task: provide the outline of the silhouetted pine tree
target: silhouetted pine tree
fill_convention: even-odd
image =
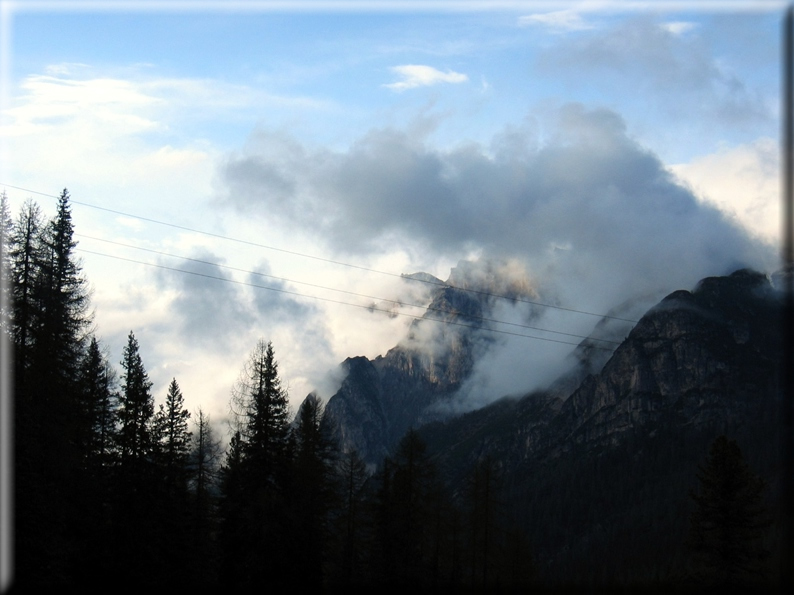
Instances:
[[[139,344],[132,331],[129,332],[127,345],[124,347],[121,365],[124,371],[122,375],[123,382],[119,400],[119,417],[120,427],[118,435],[118,444],[122,467],[140,473],[144,467],[150,466],[153,462],[154,442],[152,434],[152,423],[154,412],[154,403],[151,391],[152,384],[146,371],[139,352]]]
[[[190,490],[193,499],[191,509],[191,539],[190,552],[191,560],[188,581],[195,587],[205,589],[210,585],[214,585],[218,582],[217,569],[218,562],[215,538],[217,521],[215,508],[216,491],[219,478],[222,450],[220,443],[215,436],[209,417],[199,408],[193,417],[195,430],[192,434],[191,451],[188,457],[189,480]]]
[[[290,574],[289,539],[288,491],[292,459],[287,392],[282,388],[272,344],[259,341],[246,363],[232,393],[231,408],[236,426],[234,449],[227,458],[222,506],[222,554],[225,566],[222,570],[222,581],[249,588],[265,585],[286,588],[295,578]]]
[[[37,291],[42,273],[42,265],[44,258],[44,247],[42,236],[44,223],[40,208],[35,202],[29,200],[24,203],[13,231],[10,247],[11,265],[10,275],[11,279],[12,315],[12,334],[14,346],[15,384],[15,393],[17,397],[17,414],[22,416],[21,420],[25,421],[29,402],[25,392],[27,383],[34,334],[33,329],[38,323],[40,307],[40,300]]]
[[[160,543],[161,558],[157,560],[159,571],[162,577],[160,586],[174,588],[184,584],[189,564],[191,539],[190,534],[191,520],[188,491],[188,455],[191,436],[188,423],[190,415],[188,410],[184,408],[184,398],[175,377],[169,385],[165,403],[160,405],[152,423],[158,490],[156,507],[157,515],[157,536]]]
[[[85,458],[85,466],[93,473],[99,473],[101,469],[109,467],[113,461],[116,440],[118,396],[114,388],[115,374],[102,352],[97,338],[92,336],[88,349],[80,366],[80,408],[82,417],[80,427],[80,448]]]
[[[367,545],[367,531],[366,484],[368,477],[366,466],[357,451],[351,450],[342,455],[338,460],[334,476],[336,488],[335,506],[331,510],[330,526],[330,543],[327,549],[328,557],[328,580],[330,585],[341,587],[359,585],[367,582],[368,578],[365,574],[364,564]]]
[[[44,227],[38,206],[29,201],[23,208],[11,242],[11,289],[14,299],[11,328],[15,349],[16,476],[17,504],[17,557],[19,576],[42,583],[74,581],[74,560],[79,559],[84,545],[79,532],[84,458],[79,439],[81,415],[79,369],[85,330],[90,323],[87,282],[74,255],[75,245],[68,193],[65,189],[59,197],[56,216]]]
[[[327,518],[330,506],[334,505],[331,479],[335,450],[332,442],[321,428],[323,406],[316,394],[312,393],[303,401],[296,417],[294,432],[295,452],[290,487],[291,495],[289,499],[293,513],[290,532],[290,539],[296,562],[296,583],[315,592],[323,586],[324,558],[328,534]]]
[[[437,507],[442,506],[443,494],[436,470],[429,457],[425,443],[414,430],[409,430],[400,442],[393,458],[386,458],[377,478],[380,484],[376,499],[376,529],[377,581],[387,584],[398,584],[410,587],[429,586],[433,583],[438,554],[436,546],[436,517]]]
[[[752,473],[744,461],[738,445],[724,436],[719,436],[712,444],[705,464],[698,467],[699,490],[689,492],[696,505],[690,519],[690,530],[687,543],[692,554],[693,577],[696,581],[712,585],[735,586],[763,584],[767,578],[765,564],[770,554],[762,545],[761,540],[770,522],[763,501],[765,482]]]
[[[172,493],[185,494],[187,489],[187,461],[190,445],[191,435],[188,424],[190,413],[184,406],[184,398],[175,377],[169,386],[165,404],[160,404],[159,409],[154,418],[154,427],[163,474],[167,490]]]
[[[469,546],[471,581],[472,586],[480,585],[488,586],[493,577],[489,577],[489,570],[493,572],[494,561],[498,556],[496,549],[498,526],[503,504],[501,491],[502,483],[498,466],[492,457],[486,456],[475,464],[469,479],[468,492],[470,542]]]
[[[120,425],[118,435],[119,467],[114,487],[117,491],[116,518],[116,531],[119,572],[124,574],[126,582],[136,588],[151,588],[161,582],[160,563],[165,552],[160,551],[162,527],[158,525],[158,507],[162,505],[161,482],[157,472],[155,443],[153,435],[154,402],[151,392],[151,384],[140,355],[138,342],[131,330],[121,363],[123,370],[118,412]]]

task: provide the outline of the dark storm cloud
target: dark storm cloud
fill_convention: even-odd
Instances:
[[[676,183],[657,157],[629,137],[623,120],[614,112],[571,104],[561,109],[540,143],[532,122],[497,135],[489,147],[470,145],[444,151],[399,130],[382,129],[369,132],[346,152],[305,149],[289,139],[260,130],[242,153],[229,158],[222,172],[228,204],[280,224],[310,229],[336,253],[387,252],[401,244],[417,244],[447,256],[462,255],[467,249],[480,248],[489,256],[516,257],[526,261],[535,275],[551,267],[572,274],[611,275],[630,289],[644,290],[649,282],[663,277],[673,284],[697,282],[697,275],[718,274],[738,265],[768,265],[768,255],[715,209],[698,202],[689,190]]]
[[[495,136],[489,146],[469,145],[447,150],[432,147],[421,136],[391,129],[372,130],[346,151],[311,150],[282,135],[259,130],[242,152],[229,158],[221,174],[226,187],[225,204],[272,223],[310,231],[331,251],[348,257],[420,246],[426,254],[462,257],[471,249],[481,249],[480,267],[490,261],[513,262],[511,280],[531,286],[540,302],[594,313],[605,312],[628,299],[638,298],[646,308],[674,289],[690,289],[704,276],[726,274],[746,265],[770,272],[778,262],[771,248],[758,244],[717,210],[696,200],[691,191],[677,183],[657,156],[631,138],[621,117],[612,111],[569,104],[543,127],[530,119]],[[462,394],[462,405],[467,407],[546,382],[562,370],[571,345],[504,337],[488,344],[488,373],[475,372],[469,382],[475,401]],[[538,327],[582,335],[591,333],[598,317],[547,308],[528,312],[501,308],[493,318],[520,322],[530,315]],[[510,385],[495,381],[493,370],[503,371]],[[424,341],[428,349],[438,348],[431,336]]]
[[[199,250],[190,257],[194,260],[188,260],[175,264],[171,262],[163,264],[183,271],[162,270],[158,273],[157,282],[165,290],[174,290],[178,292],[171,304],[170,311],[183,334],[193,341],[222,345],[240,330],[249,327],[254,318],[247,308],[242,286],[234,284],[231,275],[219,266],[224,261],[206,250]]]
[[[267,262],[262,262],[249,275],[248,281],[254,288],[254,304],[258,314],[271,321],[282,322],[295,322],[305,318],[315,313],[316,307],[308,303],[305,298],[300,298],[293,294],[304,293],[300,288],[296,289],[287,285],[284,281],[272,276],[270,267]]]

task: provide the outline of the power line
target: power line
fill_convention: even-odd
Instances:
[[[362,266],[281,248],[201,230],[128,213],[76,200],[70,197],[70,203],[156,224],[250,246],[274,251],[364,271],[393,277],[404,278],[404,275]],[[573,313],[634,323],[639,321],[606,314],[601,314],[534,301],[519,297],[496,294],[491,292],[467,288],[457,287],[455,289],[479,295],[501,299],[565,311]],[[58,198],[58,196],[0,182],[0,185],[52,198]],[[439,287],[451,287],[446,283],[411,277],[411,280]]]
[[[391,303],[400,306],[422,308],[428,311],[435,311],[441,313],[451,313],[447,310],[419,304],[408,303],[398,300],[389,299],[311,283],[299,281],[221,264],[189,257],[171,254],[165,252],[83,234],[73,234],[77,237],[103,242],[119,246],[143,251],[159,255],[216,267],[284,282],[292,283],[329,291],[333,291],[359,297]],[[582,339],[586,339],[619,345],[619,341],[598,338],[542,328],[523,324],[504,321],[487,317],[466,315],[467,317],[484,322],[488,322],[572,337]],[[301,294],[305,297],[312,297]]]
[[[74,248],[77,251],[157,268],[240,285],[306,298],[314,299],[337,304],[365,309],[371,312],[376,311],[385,313],[391,316],[404,316],[419,320],[427,320],[469,328],[483,330],[477,326],[454,321],[422,316],[379,308],[373,305],[356,304],[317,296],[309,296],[297,292],[255,284],[177,268],[137,260],[79,248]],[[484,329],[490,332],[574,346],[579,346],[579,343],[570,342],[501,330],[491,329]],[[613,351],[613,348],[594,346],[591,348],[609,351]]]

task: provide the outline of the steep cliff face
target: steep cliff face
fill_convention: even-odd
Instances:
[[[373,361],[358,357],[347,361],[348,377],[327,405],[328,419],[343,447],[355,447],[369,463],[377,464],[408,428],[436,422],[426,433],[447,466],[466,465],[488,451],[515,470],[532,461],[557,457],[573,448],[602,449],[619,444],[626,434],[641,430],[653,435],[657,428],[695,427],[727,423],[753,415],[776,398],[781,349],[780,316],[781,294],[764,274],[743,270],[726,277],[706,278],[693,291],[675,291],[649,310],[629,332],[630,324],[615,318],[603,322],[594,329],[598,336],[626,337],[613,353],[593,350],[591,340],[584,341],[572,354],[572,369],[547,389],[519,399],[507,400],[443,423],[433,416],[434,404],[451,397],[471,373],[484,344],[475,331],[484,325],[483,314],[488,309],[488,296],[445,284],[437,289],[425,318],[414,323],[404,342]],[[439,324],[430,319],[442,319],[465,326]]]
[[[385,354],[372,360],[362,357],[348,359],[344,364],[345,380],[326,406],[326,423],[343,448],[355,448],[367,463],[377,464],[407,430],[438,418],[440,410],[432,406],[452,397],[470,375],[477,360],[487,348],[490,339],[477,332],[488,326],[487,317],[496,295],[511,297],[535,296],[527,284],[514,281],[506,282],[496,271],[474,269],[466,262],[453,269],[447,282],[442,282],[432,276],[419,273],[407,277],[430,284],[432,299],[422,319],[413,321],[404,340]]]
[[[588,353],[587,340],[571,356],[578,360],[572,370],[544,391],[489,406],[459,418],[435,424],[423,431],[446,468],[470,464],[486,452],[501,460],[507,472],[517,472],[525,466],[555,458],[573,450],[599,451],[620,444],[628,434],[654,435],[657,429],[695,428],[708,425],[721,426],[767,414],[777,406],[782,340],[780,329],[782,294],[760,273],[743,270],[729,276],[704,279],[693,291],[674,291],[646,313],[599,370],[601,355]]]
[[[754,470],[769,482],[770,506],[775,507],[781,473],[780,451],[782,394],[779,384],[782,363],[781,296],[764,274],[739,270],[730,276],[704,279],[694,290],[673,292],[645,314],[598,372],[589,374],[586,350],[576,354],[583,359],[573,375],[541,392],[499,402],[457,418],[429,424],[419,430],[453,489],[464,490],[467,472],[478,459],[488,454],[499,463],[505,484],[504,506],[516,512],[516,521],[529,535],[543,574],[551,580],[650,580],[654,577],[672,581],[686,566],[682,545],[688,528],[689,490],[695,488],[697,468],[714,438],[722,433],[736,439]],[[577,374],[582,380],[566,397],[564,389]]]
[[[744,416],[774,394],[782,345],[779,330],[780,294],[774,290],[767,277],[759,273],[743,270],[726,277],[704,279],[693,292],[677,291],[666,298],[643,317],[598,375],[588,376],[563,405],[549,438],[564,450],[573,443],[616,444],[623,432],[631,428],[659,423],[697,425]]]

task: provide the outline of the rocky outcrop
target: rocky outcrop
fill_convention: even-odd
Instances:
[[[748,408],[758,407],[760,400],[772,398],[777,382],[782,347],[779,322],[781,294],[774,290],[767,276],[743,269],[727,277],[716,277],[703,280],[694,291],[677,291],[667,297],[644,316],[606,364],[600,374],[588,376],[564,404],[549,439],[556,449],[565,449],[576,443],[603,445],[616,443],[627,429],[659,423],[697,425],[746,415]]]
[[[430,290],[431,300],[423,317],[412,322],[404,340],[385,354],[372,360],[362,357],[348,359],[344,364],[345,378],[340,388],[329,400],[326,407],[326,425],[343,449],[355,448],[365,461],[373,465],[379,463],[387,452],[408,430],[439,418],[441,410],[434,406],[452,397],[470,375],[477,359],[487,349],[490,339],[477,332],[489,325],[487,315],[497,295],[508,298],[535,297],[528,285],[516,280],[506,281],[494,270],[473,268],[470,263],[462,263],[453,269],[448,280],[444,283],[430,275],[420,273],[404,276],[409,280],[425,283]]]

